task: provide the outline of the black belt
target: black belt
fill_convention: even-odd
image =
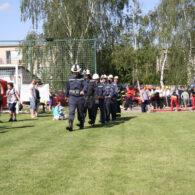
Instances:
[[[78,90],[69,90],[69,93],[75,95],[80,95],[80,92],[82,91]]]

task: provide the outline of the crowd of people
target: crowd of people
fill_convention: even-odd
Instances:
[[[195,109],[195,85],[191,85],[190,90],[182,87],[171,88],[167,86],[163,88],[156,86],[147,86],[135,87],[131,85],[123,85],[119,83],[119,77],[111,75],[107,76],[104,73],[101,77],[97,74],[92,75],[88,69],[84,70],[82,74],[80,66],[76,64],[71,67],[72,75],[68,78],[66,88],[66,97],[68,101],[69,109],[68,126],[65,128],[69,131],[73,131],[73,122],[75,118],[75,113],[77,110],[78,121],[80,122],[76,125],[81,129],[83,129],[87,114],[89,119],[88,122],[92,127],[96,124],[97,113],[100,109],[100,117],[99,122],[103,125],[110,122],[110,120],[118,120],[121,116],[121,109],[127,110],[128,109],[132,110],[137,104],[141,104],[141,109],[143,113],[151,110],[169,108],[173,110],[175,106],[177,112],[182,107],[187,109],[188,106],[192,106],[192,109]],[[18,101],[20,110],[22,109],[22,106],[18,92],[14,89],[13,83],[8,83],[7,88],[7,101],[10,114],[9,122],[17,121],[16,114],[16,106]],[[31,118],[37,118],[40,101],[39,83],[33,79],[30,85],[29,90],[30,112]],[[49,111],[53,111],[53,120],[64,120],[68,118],[64,111],[60,101],[54,102],[57,104],[53,106],[53,93],[50,88],[49,95]],[[47,105],[46,101],[43,106],[43,111]]]
[[[142,102],[141,104],[142,112],[145,112],[152,109],[154,110],[157,109],[171,108],[172,112],[174,110],[174,106],[176,106],[176,111],[179,111],[180,108],[183,108],[187,109],[187,107],[192,106],[192,109],[195,109],[195,86],[192,84],[190,87],[190,89],[184,88],[181,86],[180,88],[176,87],[172,89],[169,86],[163,87],[143,86],[140,91],[140,98]]]

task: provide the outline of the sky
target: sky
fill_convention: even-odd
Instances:
[[[41,23],[38,27],[38,29],[33,29],[33,25],[32,25],[31,21],[22,22],[21,20],[20,5],[20,0],[0,0],[0,40],[21,40],[25,39],[26,35],[31,32],[34,31],[38,32],[38,33],[42,32]],[[141,7],[145,15],[149,10],[153,10],[158,4],[161,0],[140,0]]]

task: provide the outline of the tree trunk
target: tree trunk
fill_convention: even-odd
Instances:
[[[187,79],[189,85],[193,82],[192,75],[192,67],[191,67],[193,63],[192,54],[192,41],[191,34],[188,30],[189,41],[190,43],[189,56],[189,60],[187,68],[187,77],[188,81]]]
[[[164,87],[164,71],[167,59],[168,51],[168,49],[166,49],[164,58],[163,63],[161,67],[161,72],[160,83],[161,87]]]
[[[135,52],[137,52],[137,37],[136,33],[135,24],[135,10],[133,10],[133,27],[134,41]],[[136,54],[136,58],[135,71],[136,73],[137,85],[140,90],[140,83],[138,77],[138,70],[137,65],[138,67],[137,62],[137,53]],[[134,70],[133,71],[133,83],[134,81]],[[134,69],[134,67],[132,68]]]
[[[185,23],[186,21],[188,35],[189,39],[189,46],[190,44],[189,53],[189,59],[187,67],[187,82],[189,85],[193,82],[192,75],[192,67],[191,67],[193,63],[192,54],[192,37],[190,31],[190,27],[189,29],[187,22],[188,24],[185,8],[185,2],[183,0],[181,1],[182,7],[182,9],[184,17]]]

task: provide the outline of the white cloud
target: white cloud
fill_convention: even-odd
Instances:
[[[11,5],[7,2],[0,5],[0,11],[2,11],[8,9],[10,6]]]

